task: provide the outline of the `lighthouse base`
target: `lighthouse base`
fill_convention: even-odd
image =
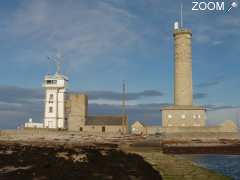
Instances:
[[[169,106],[161,109],[162,115],[162,126],[165,127],[205,127],[206,117],[205,111],[206,111],[203,107],[197,106]]]

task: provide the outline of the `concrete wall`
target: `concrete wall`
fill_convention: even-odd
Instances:
[[[177,105],[192,105],[192,58],[191,39],[192,35],[191,31],[183,29],[176,29],[174,33],[174,39],[175,45],[174,43],[175,51],[175,72],[174,99],[174,104]]]
[[[165,127],[204,127],[205,125],[205,118],[206,120],[205,110],[191,110],[185,109],[187,110],[162,110],[162,126]]]

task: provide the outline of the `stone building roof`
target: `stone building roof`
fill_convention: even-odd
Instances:
[[[144,127],[145,125],[145,124],[139,121],[136,121],[130,126],[135,127],[140,127],[138,126]]]
[[[86,125],[90,125],[95,126],[93,125],[109,126],[114,126],[125,125],[123,116],[88,116],[86,121]],[[125,116],[125,119],[127,119],[127,116]]]

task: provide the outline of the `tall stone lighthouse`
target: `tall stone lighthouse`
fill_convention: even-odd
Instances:
[[[205,126],[205,109],[202,107],[193,105],[193,98],[192,75],[192,34],[191,30],[179,26],[177,21],[174,25],[173,35],[174,43],[174,102],[172,106],[165,107],[161,109],[162,113],[162,123],[163,127],[201,127]]]
[[[174,45],[175,51],[174,56],[175,54],[175,68],[174,66],[175,74],[174,95],[174,104],[177,105],[184,105],[191,106],[192,104],[192,56],[191,43],[192,33],[190,30],[184,29],[180,29],[176,27],[175,28],[173,35],[174,39]]]

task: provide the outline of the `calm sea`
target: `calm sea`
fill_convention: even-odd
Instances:
[[[224,175],[229,176],[235,179],[236,180],[240,180],[240,155],[185,155],[184,158],[186,158],[190,159],[195,163],[203,167],[219,172]]]

